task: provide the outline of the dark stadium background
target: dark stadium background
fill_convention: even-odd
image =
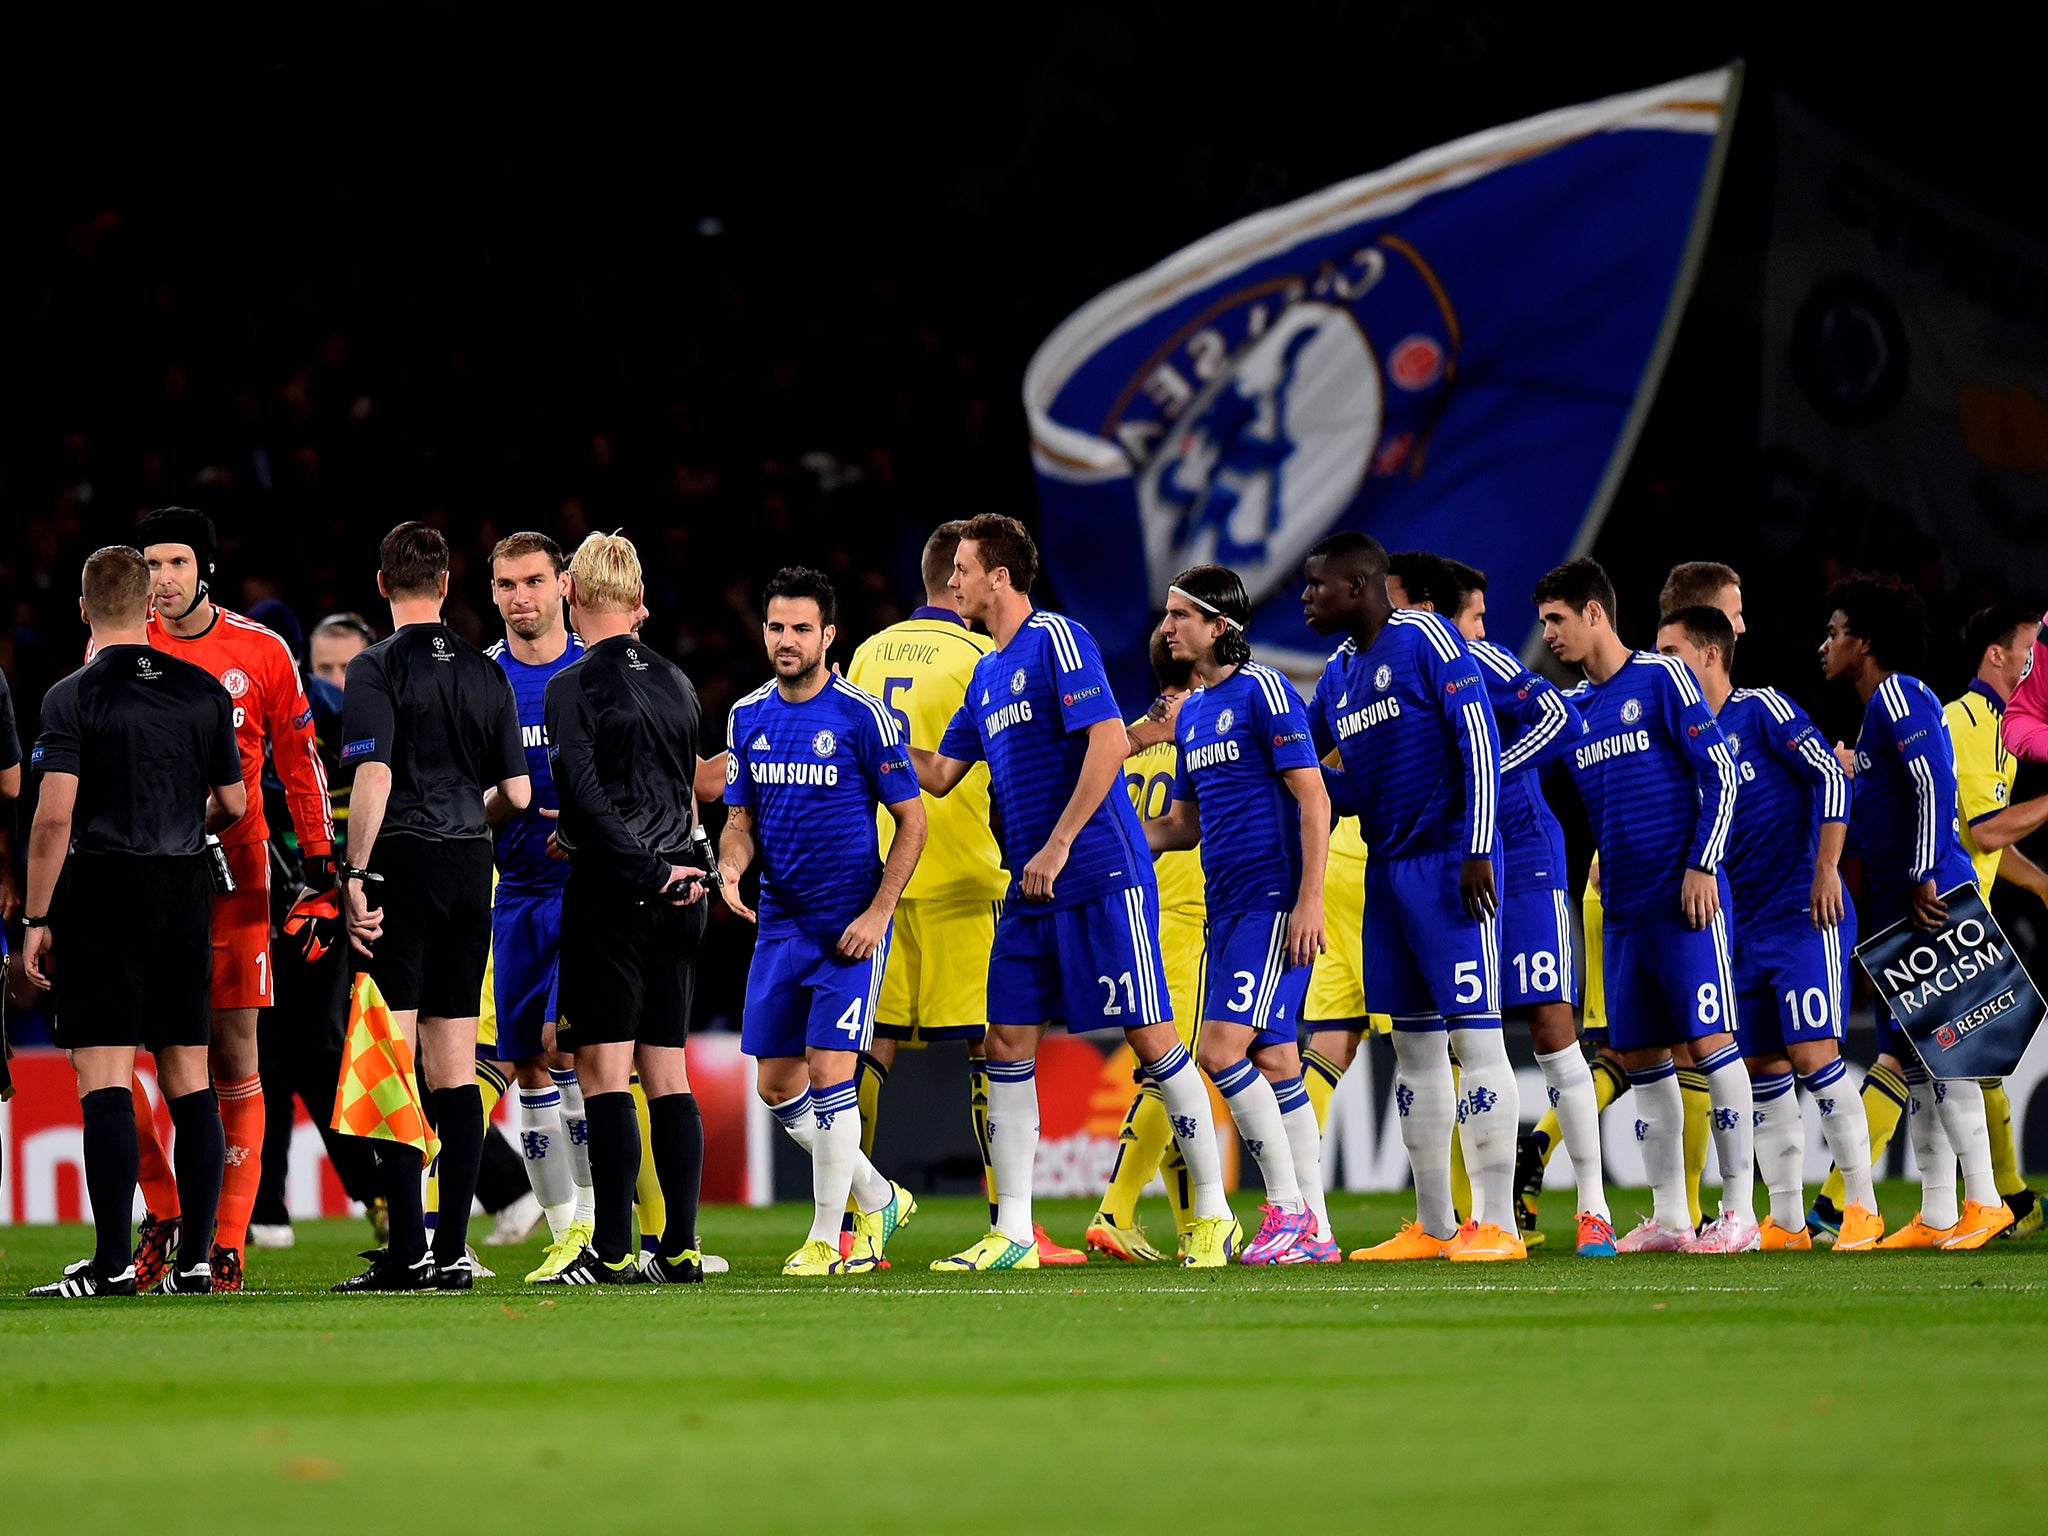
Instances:
[[[1771,91],[1781,87],[1875,149],[2021,227],[2040,232],[2048,211],[2012,158],[2038,139],[2036,61],[2003,11],[1891,13],[1844,7],[1578,7],[1409,1],[1197,9],[1160,3],[955,12],[639,16],[584,8],[536,15],[474,4],[340,4],[196,19],[92,14],[10,27],[0,58],[8,139],[0,275],[0,652],[28,737],[43,690],[81,654],[75,597],[79,560],[161,502],[205,507],[223,534],[219,593],[233,606],[279,595],[308,623],[342,607],[385,621],[373,587],[376,538],[407,516],[442,524],[458,553],[450,619],[476,640],[493,635],[482,555],[501,533],[624,528],[649,564],[650,637],[682,660],[714,720],[763,673],[755,593],[775,565],[800,560],[832,571],[843,595],[838,654],[915,604],[915,550],[933,522],[986,510],[1034,515],[1018,383],[1032,347],[1069,311],[1107,285],[1225,222],[1460,134],[1744,57],[1749,71],[1715,231],[1663,387],[1596,552],[1618,578],[1627,638],[1646,642],[1657,580],[1676,558],[1724,558],[1744,573],[1749,626],[1741,673],[1787,686],[1836,734],[1854,732],[1854,700],[1821,693],[1814,659],[1827,580],[1854,563],[1894,570],[1922,584],[1937,620],[1936,691],[1960,689],[1960,620],[1992,595],[2040,597],[2040,573],[1968,572],[1844,507],[1788,559],[1762,556],[1756,420]],[[708,1013],[734,1011],[747,940],[724,923],[707,983]]]

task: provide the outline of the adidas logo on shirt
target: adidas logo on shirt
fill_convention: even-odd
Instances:
[[[751,744],[751,750],[765,751],[772,749],[769,741],[764,732],[757,736]]]

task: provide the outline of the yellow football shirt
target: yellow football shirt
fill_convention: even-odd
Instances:
[[[973,667],[993,646],[987,637],[972,631],[945,609],[919,608],[909,619],[880,631],[857,648],[847,675],[850,681],[881,699],[914,747],[935,751],[964,700]],[[1009,884],[990,822],[990,792],[987,765],[978,762],[946,798],[922,797],[928,824],[928,840],[904,895],[906,899],[1002,901]],[[894,821],[886,810],[878,810],[884,856],[893,841]]]
[[[1142,822],[1164,816],[1170,808],[1179,755],[1178,745],[1170,739],[1125,758],[1124,778],[1133,806]],[[1205,880],[1198,849],[1168,852],[1155,859],[1161,913],[1181,913],[1196,918],[1206,918]]]
[[[1979,888],[1988,901],[2004,850],[1980,851],[1972,835],[1972,824],[2009,806],[2018,774],[2018,761],[2004,746],[2001,731],[2004,703],[1984,684],[1974,680],[1966,692],[1943,708],[1955,756],[1962,841],[1974,867]]]

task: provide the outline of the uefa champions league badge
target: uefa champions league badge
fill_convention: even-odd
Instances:
[[[1391,666],[1382,662],[1375,671],[1373,681],[1376,689],[1385,690],[1389,686],[1391,679]]]
[[[836,738],[830,729],[820,729],[813,738],[812,747],[815,754],[822,758],[831,756],[836,748]]]
[[[1626,724],[1634,724],[1640,720],[1642,713],[1642,707],[1638,699],[1630,698],[1623,703],[1619,712],[1621,721]]]

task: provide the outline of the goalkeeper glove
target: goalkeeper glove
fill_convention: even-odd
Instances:
[[[342,909],[332,859],[325,856],[309,856],[304,860],[303,887],[283,925],[285,936],[296,938],[303,934],[302,955],[308,963],[318,962],[340,940],[342,929]]]

